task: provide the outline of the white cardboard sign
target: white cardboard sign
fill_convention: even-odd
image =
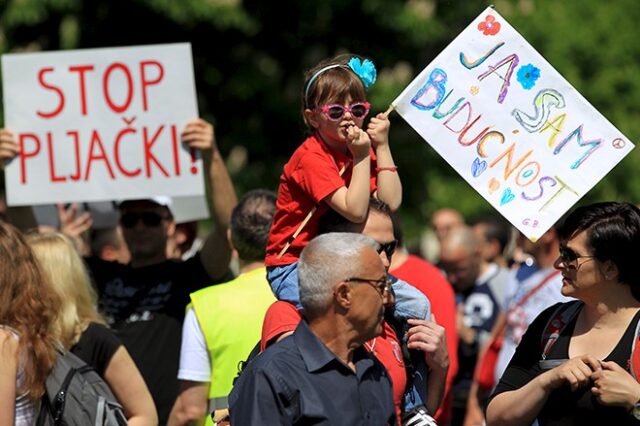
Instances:
[[[5,126],[17,135],[21,154],[6,167],[7,198],[9,205],[43,204],[61,202],[148,198],[158,195],[179,196],[204,194],[201,158],[181,145],[180,133],[188,121],[198,116],[190,43],[2,55]]]
[[[436,57],[392,103],[397,112],[478,192],[528,238],[535,241],[633,149],[634,145],[590,104],[519,34],[493,8],[487,8],[442,52]]]

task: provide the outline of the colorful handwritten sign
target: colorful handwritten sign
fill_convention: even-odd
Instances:
[[[202,160],[182,145],[179,136],[185,124],[198,116],[190,44],[178,44],[2,55],[2,66],[5,115],[5,126],[16,132],[21,154],[6,167],[7,196],[9,205],[43,204],[59,202],[146,198],[158,195],[203,195]]]
[[[487,8],[442,52],[418,76],[392,103],[396,110],[469,184],[531,240],[536,240],[633,149],[634,145],[592,106],[492,8]]]

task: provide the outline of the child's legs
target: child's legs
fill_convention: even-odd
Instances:
[[[392,281],[392,287],[395,300],[394,309],[394,318],[401,320],[405,320],[411,318],[431,320],[431,316],[430,301],[421,291],[402,280],[392,275],[388,275]]]
[[[404,400],[404,411],[407,412],[418,406],[426,405],[427,395],[427,381],[428,367],[425,360],[423,352],[418,350],[408,350],[413,367],[413,378],[408,377],[407,380],[413,380],[410,387],[407,387],[403,398]],[[432,415],[435,413],[429,413]]]
[[[394,313],[394,317],[402,324],[403,334],[401,337],[404,345],[406,343],[405,339],[408,328],[407,319],[412,318],[431,320],[431,315],[430,302],[426,296],[419,290],[404,281],[391,276],[393,282],[392,286],[395,298]],[[407,378],[411,385],[406,391],[404,397],[404,410],[407,412],[416,407],[426,404],[427,390],[427,376],[428,368],[424,358],[424,353],[417,350],[409,350],[410,357],[413,368],[413,377]]]
[[[287,301],[295,305],[297,309],[301,310],[298,279],[298,263],[296,262],[288,265],[268,267],[267,270],[267,278],[274,294],[278,300]]]

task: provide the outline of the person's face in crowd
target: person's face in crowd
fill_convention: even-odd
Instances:
[[[472,227],[475,236],[480,245],[480,254],[483,260],[489,262],[493,262],[497,257],[501,255],[500,246],[497,240],[493,240],[489,241],[486,237],[486,225],[482,223],[478,223]]]
[[[382,249],[379,254],[381,260],[382,260],[385,270],[388,270],[391,262],[391,257],[397,245],[393,230],[393,225],[391,219],[383,214],[378,213],[374,211],[370,211],[361,233],[373,239],[380,244]]]
[[[164,258],[166,253],[166,246],[168,237],[175,231],[175,224],[171,218],[167,208],[150,201],[142,200],[129,202],[121,207],[120,225],[132,259]]]
[[[531,256],[535,256],[538,249],[538,245],[530,240],[523,234],[519,233],[517,240],[517,246],[520,248],[522,252],[527,254]]]
[[[129,263],[131,259],[131,255],[123,234],[122,227],[120,224],[115,229],[116,236],[117,240],[117,247],[113,247],[113,253],[114,260],[120,263],[125,264]]]
[[[432,221],[432,225],[433,229],[438,241],[443,241],[444,239],[450,231],[452,229],[463,224],[463,222],[459,214],[452,210],[445,209],[437,212],[433,214]]]
[[[560,254],[553,266],[561,271],[563,279],[563,284],[561,291],[564,296],[572,297],[583,299],[589,294],[589,290],[593,288],[603,281],[607,276],[603,271],[603,265],[593,256],[593,252],[587,243],[587,231],[582,231],[567,241],[561,243],[560,250]]]
[[[475,255],[466,248],[461,245],[453,249],[443,252],[440,260],[440,264],[445,271],[448,279],[457,291],[464,291],[474,286],[479,274],[480,259],[479,255]]]
[[[383,328],[385,305],[389,303],[390,294],[387,279],[386,268],[383,264],[379,255],[373,249],[367,248],[362,251],[361,258],[362,266],[354,276],[345,278],[353,292],[352,303],[348,314],[350,322],[358,332],[359,336],[363,342],[382,334]]]

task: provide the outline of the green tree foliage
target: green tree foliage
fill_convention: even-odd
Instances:
[[[216,123],[220,148],[227,156],[239,192],[262,185],[276,189],[281,167],[306,134],[300,115],[300,96],[303,71],[327,56],[350,51],[373,58],[379,69],[379,81],[370,92],[374,111],[384,111],[392,100],[489,2],[450,0],[366,0],[358,2],[339,0],[309,1],[201,0],[0,0],[0,53],[8,52],[133,45],[191,41],[201,115]],[[619,0],[614,3],[594,0],[569,1],[541,0],[495,0],[496,9],[598,109],[632,140],[639,141],[640,132],[640,45],[637,41],[640,12],[635,0]],[[402,209],[405,225],[410,231],[424,225],[428,216],[437,208],[450,205],[469,215],[493,210],[397,115],[392,118],[392,146],[406,193]],[[586,196],[587,200],[622,199],[637,202],[640,198],[640,179],[632,178],[640,162],[640,152],[636,150]]]

